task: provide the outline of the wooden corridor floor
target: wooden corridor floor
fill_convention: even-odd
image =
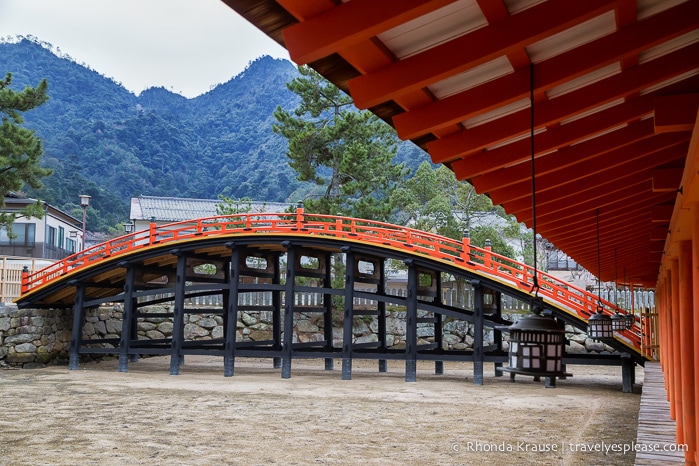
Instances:
[[[654,466],[684,464],[684,452],[676,450],[676,422],[670,418],[670,408],[665,389],[664,375],[658,362],[646,362],[644,366],[644,379],[638,419],[637,448],[635,466]],[[645,448],[661,451],[645,451]],[[674,451],[664,451],[665,447]]]

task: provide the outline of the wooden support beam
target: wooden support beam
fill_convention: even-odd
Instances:
[[[676,143],[678,137],[653,138],[653,128],[652,121],[636,121],[645,113],[642,104],[643,100],[637,99],[641,105],[617,106],[576,122],[552,128],[535,136],[537,178],[566,167],[600,157],[608,153],[613,154],[625,149],[639,153],[646,153]],[[531,156],[530,138],[490,150],[484,153],[471,155],[452,164],[453,168],[459,179],[472,179],[479,192],[490,192],[496,188],[530,180],[531,170],[530,164],[523,163],[502,167],[515,159],[520,162],[526,162]],[[484,183],[473,176],[491,174],[490,183]],[[610,128],[620,128],[591,139],[587,139],[590,135],[609,131]],[[647,105],[645,110],[651,110],[651,106]],[[650,98],[644,101],[650,103]],[[626,123],[632,123],[622,128]]]
[[[699,93],[693,94],[660,96],[655,99],[655,131],[658,133],[667,132],[692,131],[695,127],[697,115],[697,110],[699,107]]]
[[[438,349],[442,349],[442,345],[443,329],[442,324],[443,322],[441,314],[435,313],[434,330],[434,341]],[[441,307],[442,303],[442,283],[441,274],[437,274],[436,281],[437,291],[433,301],[436,306]],[[435,362],[435,375],[443,375],[444,371],[444,362],[439,360]]]
[[[292,350],[293,338],[294,297],[295,293],[295,279],[297,248],[286,241],[284,245],[287,250],[287,267],[285,289],[285,302],[284,307],[283,330],[282,356],[281,363],[281,377],[286,379],[291,377]]]
[[[73,308],[73,315],[72,336],[69,351],[69,370],[77,370],[79,367],[79,352],[82,342],[82,330],[84,318],[84,312],[85,286],[82,284],[77,284],[76,289],[75,298]]]
[[[596,16],[613,8],[616,2],[607,0],[590,0],[582,2],[571,3],[565,0],[549,0],[483,28],[479,29],[423,52],[406,58],[373,73],[358,77],[349,81],[350,90],[356,106],[361,109],[370,108],[405,94],[417,91],[434,83],[513,52]]]
[[[651,170],[657,166],[660,157],[667,161],[680,160],[686,152],[686,144],[677,144],[669,147],[661,141],[649,140],[644,144],[639,142],[631,147],[625,147],[599,157],[592,158],[582,163],[573,163],[558,170],[537,176],[537,202],[542,205],[549,203],[561,204],[569,201],[563,199],[569,197],[579,199],[586,196],[581,192],[593,186],[596,193],[604,195],[608,188],[613,190],[627,185],[622,183],[622,179],[627,180],[645,178],[648,182],[645,187],[651,192]],[[510,205],[513,213],[521,211],[514,204],[526,208],[530,206],[531,188],[531,180],[525,180],[504,188],[489,191],[493,204],[501,204],[507,201]],[[498,175],[494,172],[493,177]]]
[[[540,129],[551,125],[622,98],[626,98],[682,73],[689,71],[694,67],[694,57],[699,55],[699,43],[697,43],[647,63],[642,64],[598,82],[561,96],[553,100],[544,101],[537,105],[535,128]],[[442,163],[467,156],[527,134],[531,130],[530,109],[525,109],[476,127],[462,131],[427,144],[428,150],[434,163]]]
[[[180,371],[180,366],[183,359],[182,347],[184,342],[184,322],[185,300],[186,282],[187,258],[185,254],[177,254],[177,270],[175,292],[173,323],[171,347],[170,375],[179,375]]]
[[[132,335],[132,331],[134,327],[136,303],[134,296],[135,277],[134,266],[132,265],[127,267],[124,289],[124,298],[122,318],[122,326],[119,345],[118,368],[118,372],[128,372],[129,352]]]
[[[699,13],[699,6],[692,2],[686,2],[642,21],[634,22],[614,33],[537,64],[535,93],[544,92],[568,80],[576,79],[593,70],[608,65],[657,45],[664,40],[668,40],[696,27],[696,18]],[[411,139],[453,124],[460,123],[478,114],[528,97],[529,89],[529,70],[516,68],[515,72],[480,86],[414,109],[395,116],[393,121],[398,134],[403,139]]]
[[[342,380],[351,380],[352,367],[353,319],[354,281],[354,268],[350,265],[355,263],[355,256],[351,249],[345,248],[345,262],[346,266],[345,277],[344,304],[343,323],[342,370]]]
[[[238,309],[241,260],[244,260],[238,247],[231,245],[230,272],[226,274],[228,279],[224,293],[224,377],[232,377],[234,374]]]
[[[451,3],[456,0],[386,0],[379,2],[372,0],[353,0],[352,2],[342,3],[333,8],[288,28],[283,31],[284,39],[292,60],[299,64],[307,64],[366,41],[379,34]]]
[[[652,188],[653,192],[675,192],[679,189],[684,169],[682,168],[670,168],[666,169],[658,169],[653,171],[652,176]]]
[[[673,390],[670,396],[670,402],[674,407],[674,412],[676,424],[676,435],[677,443],[684,443],[684,435],[682,401],[682,355],[679,301],[679,259],[675,257],[670,260],[671,274],[671,298],[672,332],[673,358],[669,374],[673,380]]]
[[[378,318],[378,338],[380,345],[378,349],[384,353],[387,349],[387,329],[386,320],[387,316],[386,307],[386,301],[380,300],[377,305],[379,313]],[[379,268],[380,280],[377,291],[382,294],[385,292],[386,288],[386,263],[384,259],[379,260]],[[386,359],[379,359],[378,366],[379,372],[387,372],[388,368]]]
[[[407,294],[406,305],[406,339],[405,356],[406,360],[405,379],[406,382],[416,382],[417,360],[417,297],[419,281],[418,280],[418,270],[411,258],[404,261],[408,268]]]
[[[674,208],[674,204],[663,204],[657,205],[652,207],[651,214],[652,212],[651,221],[654,223],[669,223],[671,219]]]
[[[272,306],[273,310],[272,317],[273,345],[273,349],[276,353],[281,354],[282,348],[282,322],[281,324],[282,308],[281,299],[282,293],[281,289],[278,288],[272,291]],[[272,283],[277,286],[281,285],[281,277],[280,254],[273,254],[272,271]],[[281,357],[275,356],[273,359],[273,366],[276,370],[281,368]]]
[[[483,288],[480,280],[471,280],[474,292],[474,301],[473,336],[474,340],[473,345],[473,364],[474,370],[473,381],[474,385],[483,385],[484,344],[483,337],[484,320],[483,315]]]
[[[679,309],[679,328],[681,362],[681,378],[682,396],[680,401],[682,412],[684,443],[688,446],[685,456],[688,464],[694,463],[696,448],[696,424],[694,376],[694,316],[692,289],[692,277],[693,269],[691,240],[680,241],[678,267],[679,295],[678,299]]]
[[[651,235],[650,240],[653,241],[665,242],[667,236],[670,232],[669,227],[669,223],[665,225],[653,227],[651,231]]]

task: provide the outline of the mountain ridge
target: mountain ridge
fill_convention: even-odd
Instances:
[[[286,140],[272,131],[274,109],[279,106],[289,110],[297,105],[299,97],[286,88],[286,83],[299,75],[296,67],[290,61],[264,56],[252,61],[244,71],[197,97],[188,98],[161,87],[151,87],[136,95],[117,82],[66,56],[57,56],[48,43],[23,38],[14,42],[0,42],[0,73],[12,72],[13,76],[12,89],[20,90],[27,86],[36,86],[43,77],[48,81],[49,102],[24,114],[26,128],[34,129],[45,145],[42,165],[53,168],[54,174],[43,181],[44,187],[38,190],[27,189],[27,195],[39,198],[67,212],[82,216],[77,194],[92,195],[87,224],[101,232],[127,220],[130,197],[142,195],[215,199],[220,195],[236,198],[247,197],[260,201],[295,203],[294,192],[304,191],[304,184],[298,181],[286,158]],[[408,160],[413,168],[428,156],[410,142],[399,145],[399,160]]]

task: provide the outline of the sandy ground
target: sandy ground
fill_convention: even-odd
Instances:
[[[445,362],[445,375],[435,376],[432,363],[419,363],[417,383],[405,383],[403,361],[390,361],[388,373],[378,373],[376,361],[354,361],[352,381],[342,381],[339,360],[331,373],[323,370],[322,361],[294,360],[291,379],[282,379],[270,360],[237,359],[235,377],[224,378],[221,358],[188,356],[179,376],[169,376],[169,357],[156,357],[129,364],[129,373],[118,373],[116,360],[82,364],[79,370],[69,371],[65,365],[38,369],[0,370],[0,465],[156,465],[280,464],[285,465],[339,464],[392,465],[593,465],[598,464],[633,465],[635,454],[610,451],[611,445],[630,445],[635,439],[643,369],[637,368],[637,383],[632,394],[622,394],[620,367],[568,366],[574,375],[550,390],[530,377],[518,377],[514,384],[506,377],[494,377],[492,365],[487,364],[484,386],[473,386],[471,364]]]

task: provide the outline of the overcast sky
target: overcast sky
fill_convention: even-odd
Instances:
[[[193,97],[206,92],[216,85],[227,81],[245,69],[249,62],[263,55],[289,59],[286,51],[219,0],[0,0],[0,38],[17,35],[30,36],[51,44],[80,63],[85,63],[98,72],[113,79],[137,94],[149,87],[160,86],[188,97]]]

